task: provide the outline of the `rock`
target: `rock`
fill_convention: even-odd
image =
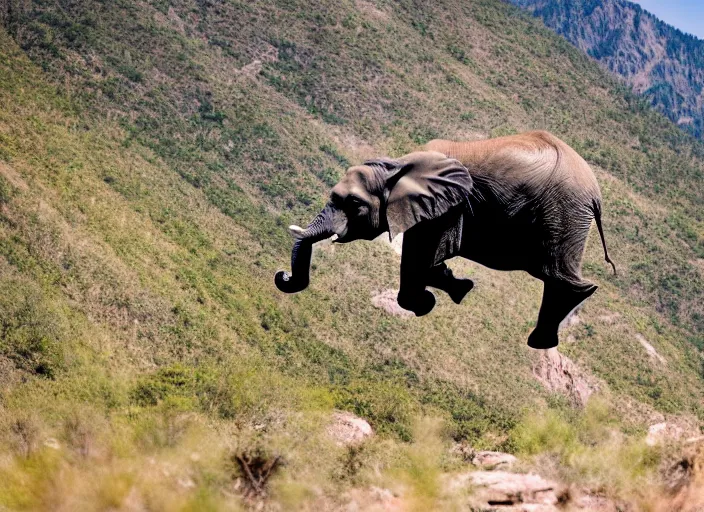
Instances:
[[[594,378],[590,376],[577,367],[571,360],[554,348],[542,352],[537,363],[533,369],[533,374],[543,385],[548,390],[561,393],[569,397],[576,405],[583,407],[591,395],[598,390],[598,385]]]
[[[460,458],[463,462],[472,463],[476,452],[472,446],[467,443],[463,441],[463,442],[454,443],[450,449],[450,454],[454,455]]]
[[[556,512],[558,500],[556,491],[558,487],[557,483],[547,480],[535,474],[519,474],[502,471],[475,471],[454,476],[447,482],[446,489],[449,493],[455,494],[468,487],[472,488],[474,492],[471,498],[473,505],[481,509],[488,508],[496,510]]]
[[[704,467],[704,445],[689,445],[680,455],[669,461],[668,466],[661,472],[665,485],[669,492],[666,499],[658,510],[669,510],[685,512],[696,512],[704,510],[704,493],[702,493],[702,471]]]
[[[579,510],[605,512],[613,512],[631,510],[626,504],[618,504],[602,496],[591,494],[588,490],[576,491],[557,482],[546,479],[536,474],[520,474],[503,471],[474,471],[453,476],[446,481],[445,490],[449,495],[458,495],[469,488],[471,492],[469,499],[470,510],[489,510],[499,512],[555,512],[567,510]]]
[[[399,306],[396,299],[398,292],[399,291],[390,289],[374,294],[371,299],[373,305],[381,309],[394,316],[402,318],[410,318],[415,316],[413,312],[404,309]]]
[[[327,433],[339,446],[344,446],[356,444],[373,435],[373,430],[367,421],[348,412],[340,412],[333,413],[333,418],[331,423],[327,429]]]
[[[681,439],[685,433],[685,429],[678,425],[672,423],[662,422],[663,423],[654,424],[649,427],[645,442],[649,446],[653,446],[664,443],[668,441],[675,441]]]
[[[657,361],[662,364],[667,364],[667,361],[659,354],[657,352],[653,346],[645,339],[645,337],[640,334],[636,334],[637,341],[641,344],[648,354],[652,360]]]
[[[488,451],[477,451],[472,459],[472,463],[476,466],[491,470],[496,469],[509,469],[517,461],[516,457],[510,454],[500,452]]]
[[[59,442],[54,438],[48,438],[43,442],[44,446],[51,448],[55,450],[60,450],[61,446]]]
[[[453,445],[449,452],[465,461],[483,469],[491,470],[498,469],[509,469],[518,459],[514,456],[507,453],[492,451],[478,451],[474,449],[468,444],[464,442],[460,442]]]

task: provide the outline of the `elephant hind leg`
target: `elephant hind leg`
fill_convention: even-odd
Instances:
[[[474,285],[473,280],[461,278],[456,278],[449,267],[443,262],[431,268],[428,272],[428,276],[426,280],[427,286],[433,287],[445,291],[456,304],[460,304],[467,293],[473,289]]]
[[[536,327],[530,335],[528,341],[530,347],[536,349],[548,349],[558,346],[558,326],[567,315],[597,290],[598,286],[585,281],[573,282],[554,280],[545,280],[544,293]]]

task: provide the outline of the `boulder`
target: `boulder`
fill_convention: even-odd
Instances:
[[[520,474],[501,471],[474,471],[453,476],[447,483],[446,488],[449,493],[455,494],[468,487],[474,491],[470,497],[474,508],[507,511],[528,511],[557,512],[558,499],[557,494],[558,485],[535,474]]]
[[[472,463],[476,466],[489,470],[500,469],[507,469],[513,466],[513,465],[517,460],[515,456],[503,452],[485,451],[477,451],[472,459]]]
[[[356,444],[373,435],[373,430],[367,421],[348,412],[339,411],[334,413],[331,423],[328,425],[327,432],[330,438],[334,440],[339,446],[347,446]]]
[[[555,348],[543,351],[533,369],[533,374],[543,385],[546,389],[563,394],[570,398],[575,405],[583,407],[589,398],[598,388],[596,380],[576,366],[569,358],[562,354]]]
[[[677,425],[665,422],[655,424],[650,426],[646,438],[646,444],[649,446],[653,446],[664,443],[669,440],[671,441],[678,440],[684,435],[684,429]]]

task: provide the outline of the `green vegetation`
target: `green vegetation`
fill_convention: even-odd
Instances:
[[[590,403],[582,415],[566,415],[553,411],[540,415],[530,413],[512,434],[519,453],[538,458],[555,458],[560,463],[555,465],[562,481],[586,484],[591,488],[600,489],[610,495],[632,496],[642,493],[643,488],[656,482],[658,469],[662,456],[661,449],[649,446],[640,439],[625,438],[617,429],[619,422],[617,417],[604,403],[597,400]]]
[[[479,285],[460,307],[440,295],[432,316],[408,320],[388,315],[370,303],[373,292],[398,286],[398,256],[384,243],[368,242],[316,249],[310,290],[285,297],[273,287],[273,273],[289,262],[291,242],[285,226],[309,220],[346,167],[373,155],[399,155],[434,137],[469,138],[541,128],[556,132],[594,164],[604,193],[606,237],[621,274],[611,278],[597,237],[590,237],[584,274],[601,288],[580,313],[583,322],[562,331],[563,352],[597,377],[619,423],[606,418],[606,429],[623,432],[634,451],[617,455],[640,460],[638,434],[653,413],[676,414],[702,420],[704,391],[700,351],[704,344],[702,289],[704,148],[620,87],[571,46],[501,0],[443,1],[422,7],[412,2],[143,2],[6,2],[0,39],[0,449],[0,509],[83,509],[133,506],[167,510],[237,509],[243,505],[236,482],[246,481],[235,459],[241,453],[285,460],[268,488],[271,497],[291,508],[366,485],[399,485],[421,509],[443,502],[439,474],[459,468],[446,449],[452,441],[525,453],[547,450],[578,475],[594,476],[595,457],[578,438],[590,417],[561,419],[567,407],[539,384],[531,372],[540,356],[524,346],[540,301],[540,284],[525,275],[494,272],[467,262],[451,263],[457,274],[471,275]],[[337,448],[323,433],[331,411],[337,407],[365,416],[380,435],[359,449]],[[527,406],[557,420],[544,427],[521,413]],[[668,362],[660,364],[647,354],[637,336],[646,338]],[[548,446],[538,438],[556,430],[566,432],[559,446]],[[638,468],[647,473],[654,462],[645,455]],[[625,486],[609,488],[610,493],[632,492]]]

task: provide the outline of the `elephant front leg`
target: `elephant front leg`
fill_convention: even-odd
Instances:
[[[564,281],[545,280],[544,293],[536,327],[530,335],[528,341],[529,347],[537,349],[549,349],[558,346],[558,329],[560,324],[568,314],[597,290],[597,286],[587,282],[577,284]]]
[[[415,237],[411,236],[413,229],[404,236],[400,273],[400,287],[397,299],[399,306],[407,310],[414,312],[416,316],[423,316],[429,313],[434,308],[436,301],[434,296],[426,287],[429,271],[433,265],[434,254],[428,250],[427,246],[414,242]]]
[[[427,286],[433,287],[445,291],[456,304],[460,304],[467,293],[473,289],[474,285],[473,280],[462,278],[456,278],[453,274],[451,269],[443,262],[430,268],[428,273],[428,277],[426,282]]]

